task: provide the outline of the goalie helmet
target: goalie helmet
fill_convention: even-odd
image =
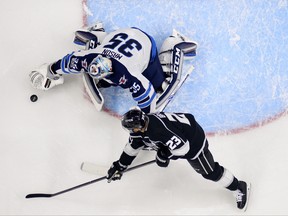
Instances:
[[[122,117],[121,122],[123,128],[127,130],[131,133],[134,133],[133,129],[138,128],[136,129],[141,129],[145,128],[149,121],[149,119],[147,115],[142,111],[140,109],[136,109],[134,108],[125,113]]]
[[[109,75],[113,74],[112,69],[112,63],[110,59],[102,56],[103,55],[99,55],[95,58],[94,58],[89,66],[88,72],[90,75],[92,77],[99,80],[104,78],[108,76]]]

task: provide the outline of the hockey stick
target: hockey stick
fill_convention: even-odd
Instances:
[[[85,89],[87,93],[90,98],[90,99],[98,111],[101,111],[104,103],[104,98],[102,95],[102,94],[99,89],[98,89],[94,79],[88,74],[87,73],[83,73],[83,81]]]
[[[104,176],[99,178],[98,178],[91,181],[86,182],[75,186],[58,192],[50,194],[42,193],[34,193],[26,195],[25,199],[34,198],[48,198],[56,196],[61,194],[66,193],[73,190],[89,185],[103,180],[106,179],[106,176]],[[126,172],[151,164],[155,162],[155,160],[153,160],[135,166],[130,168],[123,172]]]

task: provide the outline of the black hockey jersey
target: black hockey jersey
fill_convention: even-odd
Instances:
[[[162,147],[168,148],[171,154],[169,158],[174,159],[183,158],[187,158],[191,159],[196,158],[203,148],[204,148],[206,140],[205,134],[202,128],[196,121],[193,115],[188,113],[167,113],[161,112],[159,113],[147,114],[149,121],[148,127],[145,133],[130,133],[129,141],[125,147],[123,152],[120,158],[120,163],[124,165],[130,165],[141,149],[145,147],[150,147],[156,151]]]

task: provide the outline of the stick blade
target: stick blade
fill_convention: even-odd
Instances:
[[[35,194],[30,194],[26,195],[25,199],[26,197],[26,199],[33,198],[48,198],[52,197],[52,194],[37,193],[33,193]]]
[[[84,172],[86,172],[94,175],[98,175],[103,176],[101,175],[106,175],[109,168],[109,167],[104,166],[93,163],[87,162],[83,162],[81,165],[80,169]]]

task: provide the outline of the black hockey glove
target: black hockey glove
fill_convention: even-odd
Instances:
[[[169,163],[170,163],[170,159],[168,158],[171,154],[167,147],[165,148],[161,148],[157,151],[156,160],[157,165],[161,167],[168,167]]]
[[[127,168],[127,166],[120,164],[120,162],[119,161],[115,161],[111,166],[108,171],[107,174],[106,178],[107,178],[109,184],[111,181],[120,180],[123,174],[123,173]]]

